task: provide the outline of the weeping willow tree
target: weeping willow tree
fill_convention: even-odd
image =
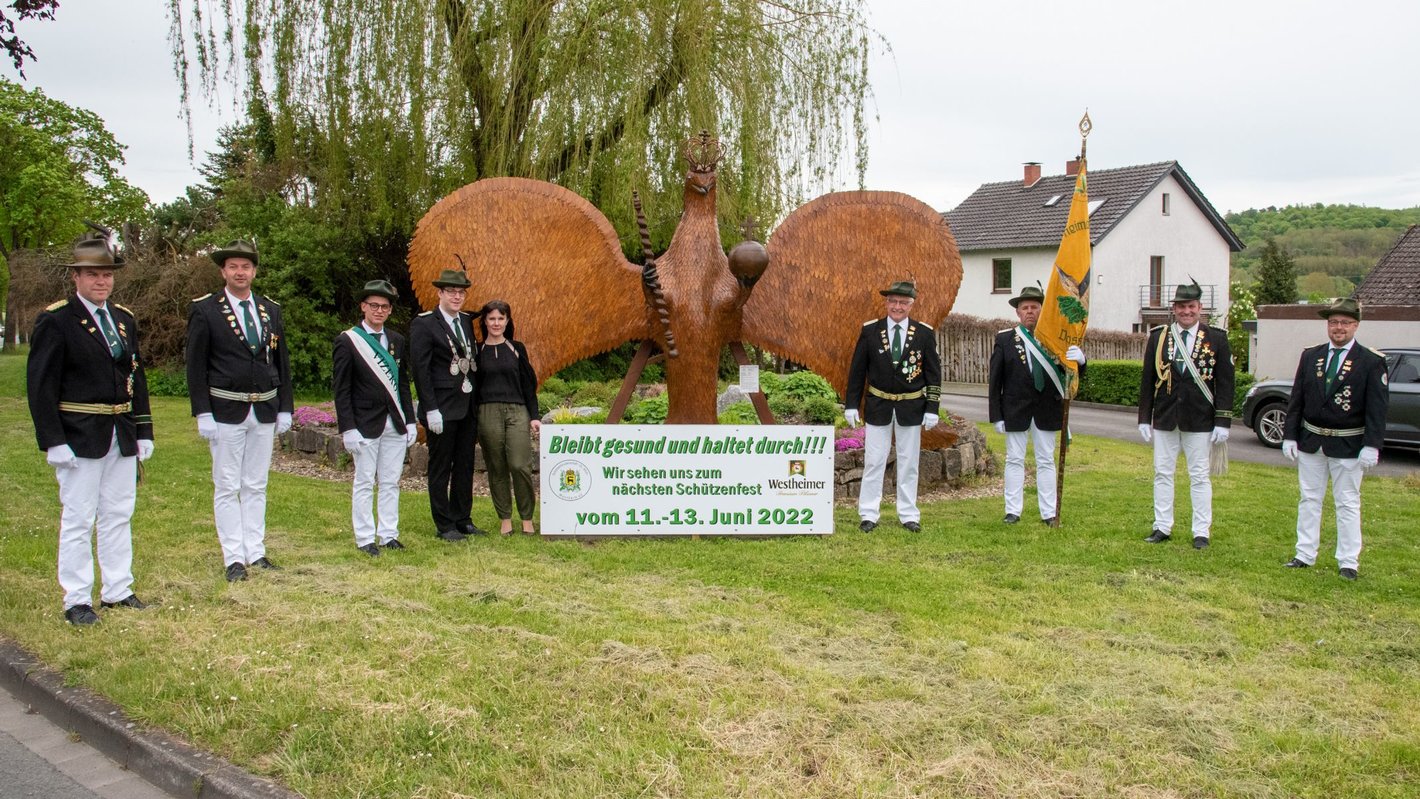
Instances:
[[[862,181],[866,163],[864,107],[868,94],[867,55],[875,38],[865,23],[862,0],[250,0],[169,0],[170,40],[187,108],[189,85],[210,101],[226,90],[270,114],[278,161],[294,165],[303,198],[345,229],[373,240],[406,240],[419,216],[438,198],[464,183],[491,176],[525,176],[556,182],[586,196],[605,211],[631,245],[630,194],[634,188],[647,197],[662,247],[674,226],[684,165],[679,142],[702,128],[722,136],[730,153],[720,172],[720,215],[729,231],[747,217],[771,222],[813,191]]]

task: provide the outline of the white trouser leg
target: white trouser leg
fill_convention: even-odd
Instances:
[[[137,456],[121,457],[116,438],[103,462],[103,471],[99,487],[99,502],[96,527],[97,552],[102,581],[101,600],[110,603],[119,601],[133,593],[131,520],[136,502]]]
[[[377,478],[378,482],[378,543],[384,544],[399,537],[399,483],[402,473],[407,449],[404,430],[395,428],[391,419],[379,441]]]
[[[1154,462],[1154,515],[1153,530],[1167,534],[1171,534],[1174,521],[1174,476],[1181,444],[1181,435],[1179,431],[1163,431],[1156,428],[1153,432]]]
[[[1196,433],[1186,432],[1180,434],[1182,449],[1190,482],[1190,494],[1192,509],[1192,537],[1210,537],[1212,513],[1212,493],[1210,473],[1210,433],[1204,432]]]
[[[894,412],[893,428],[897,453],[896,466],[897,512],[900,523],[920,522],[920,511],[917,504],[918,477],[920,458],[921,425],[902,425],[897,422]]]
[[[366,440],[350,452],[354,466],[354,475],[352,483],[352,524],[356,546],[361,547],[376,542],[376,529],[374,511],[374,485],[379,462],[379,440]]]
[[[398,538],[399,506],[399,481],[402,471],[406,449],[404,431],[397,431],[389,419],[380,437],[352,453],[355,465],[355,474],[352,489],[352,521],[357,547],[371,543],[383,544]],[[374,507],[378,505],[378,528]],[[378,503],[375,496],[375,485],[378,485]]]
[[[214,516],[225,564],[250,563],[264,556],[266,488],[272,452],[275,424],[260,424],[252,410],[244,421],[238,424],[218,424],[218,434],[210,444],[213,462],[214,502]]]
[[[1360,489],[1364,470],[1359,466],[1358,459],[1329,458],[1328,462],[1337,526],[1337,538],[1336,557],[1339,568],[1357,569],[1362,545],[1360,514]]]
[[[891,444],[892,424],[882,426],[866,425],[864,456],[865,460],[864,471],[861,481],[858,511],[860,519],[872,522],[879,521],[883,481],[888,454]]]
[[[1056,514],[1057,497],[1056,492],[1057,474],[1055,460],[1056,438],[1058,432],[1038,430],[1033,421],[1029,430],[1035,454],[1037,492],[1039,513],[1043,520],[1053,518]]]
[[[1297,521],[1297,540],[1295,558],[1310,565],[1315,563],[1319,548],[1322,513],[1322,504],[1325,494],[1328,476],[1328,458],[1319,450],[1315,453],[1298,452],[1298,469],[1299,499]]]
[[[106,456],[98,459],[78,458],[76,468],[56,469],[56,475],[62,507],[58,548],[58,580],[65,593],[64,608],[82,604],[92,604],[93,572],[94,560],[91,534],[97,520],[99,559],[103,580],[103,601],[117,601],[131,593],[132,576],[131,569],[132,554],[130,521],[134,506],[136,471],[136,457],[121,457],[115,438]]]
[[[1005,465],[1003,474],[1004,488],[1005,514],[1020,516],[1023,509],[1023,493],[1025,473],[1025,460],[1029,439],[1029,431],[1021,431],[1017,432],[1007,431],[1005,435],[1006,441]]]

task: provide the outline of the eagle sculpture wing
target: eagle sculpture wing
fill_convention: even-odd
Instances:
[[[476,310],[489,300],[502,299],[512,307],[516,336],[525,343],[540,381],[578,360],[609,350],[627,341],[649,337],[648,317],[641,285],[641,269],[624,259],[617,233],[602,213],[581,196],[554,184],[521,178],[490,178],[467,185],[438,201],[418,223],[408,254],[410,277],[421,305],[427,309],[437,306],[437,290],[430,283],[445,269],[460,269],[460,257],[472,284],[464,309]]]

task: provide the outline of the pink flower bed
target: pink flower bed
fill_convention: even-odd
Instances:
[[[302,406],[295,409],[292,416],[293,426],[302,427],[326,427],[336,425],[336,419],[333,412],[333,407],[315,406]]]
[[[837,452],[863,448],[866,431],[865,427],[861,426],[856,428],[844,428],[839,431],[834,447]]]

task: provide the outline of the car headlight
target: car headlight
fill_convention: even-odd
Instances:
[[[1244,398],[1251,398],[1258,390],[1258,386],[1253,384],[1248,390]]]

